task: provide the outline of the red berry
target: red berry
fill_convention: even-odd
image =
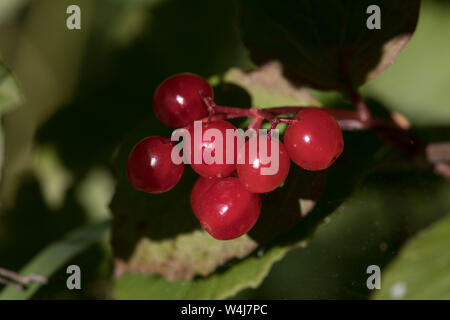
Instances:
[[[160,193],[165,192],[173,188],[179,181],[183,175],[184,167],[184,163],[178,164],[173,163],[171,157],[171,153],[174,146],[171,140],[165,137],[154,136],[145,138],[136,144],[130,153],[127,164],[127,174],[129,182],[135,189],[149,193]]]
[[[248,191],[242,185],[237,178],[231,177],[219,179],[212,179],[208,181],[204,178],[199,178],[194,187],[191,196],[191,202],[195,214],[202,226],[210,235],[219,240],[228,240],[237,238],[248,232],[255,224],[258,219],[261,208],[261,201],[259,195]]]
[[[177,128],[184,127],[193,121],[205,117],[208,113],[207,107],[199,94],[201,91],[202,97],[213,97],[213,91],[210,85],[204,79],[197,75],[188,73],[181,73],[168,78],[156,89],[153,99],[153,105],[154,111],[157,117],[161,122],[170,127]]]
[[[212,122],[209,124],[202,124],[202,135],[198,134],[199,138],[197,142],[194,135],[194,125],[190,125],[189,130],[191,137],[191,153],[190,157],[191,167],[200,175],[207,178],[216,177],[228,177],[236,168],[237,147],[236,140],[233,138],[233,143],[229,145],[226,138],[227,132],[226,134],[227,129],[235,131],[237,127],[226,121],[221,120]],[[195,156],[196,152],[199,156],[200,163],[196,163]],[[227,154],[231,159],[227,162]],[[220,137],[217,140],[216,134]]]
[[[337,158],[342,153],[344,146],[343,136],[340,128],[336,120],[327,112],[318,108],[308,108],[300,112],[295,118],[299,121],[290,125],[285,132],[284,141],[287,151],[291,159],[297,164],[305,169],[314,171],[328,168]]]
[[[264,193],[272,191],[282,184],[288,174],[290,166],[290,159],[284,145],[279,140],[274,138],[270,139],[266,136],[255,136],[245,143],[245,145],[238,151],[237,170],[238,177],[242,184],[251,192],[260,193]],[[256,148],[256,152],[252,152],[252,143]],[[276,154],[273,148],[279,148]]]
[[[211,186],[212,186],[218,182],[219,178],[207,178],[199,177],[195,183],[191,192],[190,202],[192,210],[196,216],[199,211],[201,201],[204,199],[205,195]]]

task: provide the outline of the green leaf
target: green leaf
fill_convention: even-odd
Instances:
[[[0,58],[0,114],[3,114],[13,109],[21,102],[22,98],[16,80],[12,76],[8,69],[7,70]]]
[[[15,80],[5,66],[0,57],[0,120],[1,121],[3,115],[18,106],[22,99],[18,86]],[[4,137],[2,127],[2,123],[0,121],[0,178],[1,181],[3,167],[5,147],[4,144]]]
[[[448,248],[450,241],[450,217],[446,217],[419,234],[415,237],[403,248],[398,256],[383,272],[381,276],[382,280],[382,288],[374,294],[374,299],[450,299],[450,256]]]
[[[0,3],[0,23],[9,18],[14,14],[30,0],[2,0]]]
[[[284,106],[319,106],[320,104],[309,91],[306,87],[295,87],[283,77],[281,64],[274,62],[261,66],[258,70],[247,73],[237,68],[233,68],[224,74],[224,81],[237,85],[245,89],[249,94],[252,100],[252,105],[263,108],[267,107]]]
[[[416,27],[421,0],[404,1],[400,0],[362,0],[358,1],[344,0],[324,0],[320,1],[306,0],[279,1],[263,0],[241,0],[241,28],[244,42],[249,49],[253,61],[260,65],[270,61],[277,60],[281,62],[284,74],[292,81],[320,89],[336,89],[348,93],[349,82],[358,87],[374,78],[392,64],[395,57],[408,42]],[[368,30],[366,22],[370,15],[365,12],[370,5],[378,5],[381,9],[381,30]]]
[[[94,243],[99,240],[102,235],[109,229],[110,221],[85,226],[69,234],[60,241],[52,244],[46,248],[25,266],[20,272],[22,275],[37,274],[45,277],[49,277],[58,270],[71,259]],[[43,285],[38,283],[34,283],[27,286],[25,290],[20,291],[15,288],[9,287],[5,288],[0,294],[0,300],[11,300],[28,299]]]
[[[286,248],[278,248],[259,256],[253,256],[236,264],[222,272],[219,272],[205,278],[200,278],[193,280],[184,280],[168,281],[160,276],[144,274],[126,274],[116,280],[115,291],[115,297],[119,299],[223,299],[234,295],[243,289],[257,287],[270,270],[272,264],[279,260],[284,256],[288,249]]]
[[[450,41],[441,41],[450,38],[450,3],[442,1],[424,1],[417,30],[407,49],[401,54],[401,58],[397,60],[395,64],[379,77],[364,88],[366,93],[383,101],[393,111],[399,112],[408,118],[414,126],[448,126],[450,122],[450,91],[448,87],[450,76],[450,62],[449,58],[450,46]]]

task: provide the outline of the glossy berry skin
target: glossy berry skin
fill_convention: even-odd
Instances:
[[[157,117],[161,122],[170,127],[177,128],[184,127],[193,121],[205,117],[208,113],[207,107],[199,94],[200,91],[204,97],[213,97],[213,91],[210,85],[204,79],[197,75],[189,73],[182,73],[170,77],[160,84],[156,90],[153,99],[153,105],[154,111]]]
[[[203,123],[201,140],[196,141],[194,135],[194,125],[191,125],[188,129],[191,135],[191,153],[190,160],[192,169],[203,177],[211,178],[216,177],[228,177],[236,168],[237,144],[228,145],[226,137],[226,130],[236,130],[235,126],[228,122],[223,120],[211,122],[210,124]],[[208,129],[215,129],[220,134],[222,142],[220,145],[215,138],[208,136]],[[200,163],[195,163],[195,152],[202,156],[200,158]],[[226,161],[227,154],[233,152],[233,156],[232,161]],[[205,157],[211,154],[211,162]],[[221,159],[221,161],[216,161],[215,157]]]
[[[200,205],[210,187],[214,185],[220,180],[222,179],[218,178],[205,178],[201,177],[199,178],[198,178],[193,187],[191,193],[190,201],[191,207],[195,215],[197,216],[197,212],[199,212]]]
[[[219,240],[229,240],[237,238],[248,232],[255,224],[259,217],[261,209],[261,200],[258,194],[252,193],[244,188],[237,178],[230,177],[219,179],[211,179],[199,178],[192,191],[191,198],[191,202],[195,214],[202,226],[210,235]]]
[[[290,125],[285,132],[284,141],[287,151],[292,160],[304,169],[313,171],[326,169],[337,159],[342,152],[344,147],[342,132],[336,120],[327,112],[318,108],[308,108],[300,112],[295,118],[300,121]]]
[[[284,144],[275,138],[270,139],[266,136],[255,136],[245,143],[244,147],[238,152],[237,171],[238,177],[241,182],[250,192],[259,193],[264,193],[272,191],[281,185],[288,175],[290,167],[290,159]],[[250,143],[255,143],[257,152],[251,152]],[[274,146],[278,146],[278,153],[275,155],[276,149]],[[271,172],[267,172],[272,166]],[[265,148],[260,148],[264,144]]]
[[[129,182],[135,189],[149,193],[161,193],[171,190],[180,180],[184,171],[184,163],[178,164],[174,164],[171,159],[171,153],[174,146],[172,142],[169,138],[156,136],[152,136],[144,139],[137,143],[132,150],[129,156],[127,164],[127,174]]]

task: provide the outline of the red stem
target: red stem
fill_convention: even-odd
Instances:
[[[280,123],[283,123],[290,124],[296,123],[300,120],[292,119],[285,119],[281,118],[279,119],[278,119]]]
[[[338,119],[349,120],[361,120],[357,112],[350,110],[340,109],[325,107],[320,109],[328,112]],[[273,114],[280,115],[295,115],[301,111],[308,108],[313,108],[311,107],[295,107],[286,106],[282,107],[278,107],[265,109],[264,110]]]
[[[341,70],[345,76],[350,96],[354,104],[360,121],[368,126],[371,120],[371,113],[365,102],[359,93],[357,88],[354,84],[353,79],[349,71],[348,64],[348,56],[340,55]]]
[[[215,111],[218,113],[232,114],[237,115],[243,117],[251,117],[255,115],[251,113],[251,109],[246,109],[234,107],[225,106],[215,105]]]
[[[230,118],[245,117],[262,118],[267,121],[272,122],[276,119],[281,120],[278,122],[290,123],[285,119],[277,117],[277,115],[285,115],[294,116],[303,110],[311,107],[306,107],[286,106],[262,109],[255,107],[249,109],[237,108],[239,107],[223,106],[217,105],[208,101],[207,103],[211,110],[214,110],[215,113],[230,115]],[[360,130],[386,126],[393,127],[392,123],[379,119],[371,117],[365,121],[361,121],[361,116],[357,111],[325,107],[322,109],[328,112],[336,118],[343,130]],[[365,107],[367,107],[364,102],[363,101]]]
[[[371,115],[370,111],[365,102],[357,90],[352,86],[351,87],[350,91],[353,102],[354,102],[357,113],[359,116],[360,121],[364,123],[369,123],[371,119]]]
[[[357,111],[332,108],[321,108],[328,112],[336,118],[342,130],[363,130],[372,129],[380,133],[388,142],[397,147],[410,154],[421,154],[422,148],[420,144],[410,132],[401,128],[392,121],[380,119],[371,116],[370,111],[362,98],[355,89],[351,89],[351,94]],[[211,98],[203,98],[209,110],[209,116],[201,121],[206,122],[223,119],[230,119],[242,117],[248,117],[253,118],[248,128],[258,130],[264,120],[271,122],[271,129],[269,132],[269,136],[279,123],[285,123],[292,124],[298,120],[279,118],[280,115],[294,116],[303,110],[311,107],[289,107],[287,106],[262,109],[255,107],[249,109],[245,109],[228,106],[220,106],[215,104]],[[428,158],[424,158],[425,162],[433,165],[436,172],[448,178],[450,174],[450,165],[441,162],[437,163]]]
[[[207,117],[200,120],[203,122],[207,122],[207,123],[220,120],[226,120],[238,118],[242,117],[242,116],[234,114],[226,114],[222,113],[220,114],[216,114],[210,115]]]
[[[249,126],[248,127],[249,130],[253,129],[254,130],[259,130],[261,127],[262,123],[264,119],[260,117],[254,117],[251,122]]]

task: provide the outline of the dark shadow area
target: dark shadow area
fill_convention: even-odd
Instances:
[[[301,209],[300,199],[310,201],[310,206],[318,200],[324,189],[326,178],[326,171],[313,172],[307,171],[292,163],[288,176],[283,186],[268,194],[262,196],[262,207],[261,214],[256,224],[248,234],[254,240],[263,245],[281,233],[286,231],[303,216],[307,215],[309,210],[305,208]]]
[[[373,132],[344,132],[345,145],[343,153],[327,171],[325,187],[320,196],[322,200],[317,202],[312,210],[302,219],[296,223],[286,232],[282,233],[269,243],[268,246],[272,246],[293,244],[310,236],[317,226],[321,224],[326,217],[332,213],[347,199],[363,180],[384,158],[376,155],[381,146],[381,142]],[[291,202],[298,202],[298,199],[292,198]]]
[[[239,1],[241,12],[240,23],[244,42],[249,49],[253,60],[260,65],[276,59],[282,63],[284,74],[295,83],[321,89],[336,89],[347,93],[351,81],[355,88],[366,82],[367,78],[379,73],[387,67],[398,52],[391,48],[386,54],[387,60],[383,55],[385,44],[396,37],[411,35],[415,29],[420,6],[420,0],[405,1],[399,0],[369,0],[353,1],[349,0],[301,1],[292,0],[279,2],[254,0]],[[381,30],[371,30],[367,28],[367,21],[370,15],[366,13],[370,5],[377,5],[381,8],[382,22]],[[402,40],[395,43],[401,46]]]
[[[429,172],[421,173],[406,170],[402,172],[377,172],[370,175],[358,186],[353,195],[344,205],[338,213],[331,216],[331,222],[319,228],[306,247],[293,250],[284,258],[283,263],[275,264],[268,278],[257,290],[249,289],[237,295],[234,299],[367,299],[374,292],[366,288],[367,277],[366,268],[370,265],[378,265],[382,269],[398,254],[400,249],[410,238],[448,213],[449,199],[441,189],[450,187],[448,181]],[[434,206],[428,206],[431,201]]]
[[[0,218],[1,232],[0,260],[3,267],[13,270],[19,270],[29,262],[46,246],[61,239],[70,231],[87,223],[87,216],[84,210],[79,204],[75,194],[76,184],[67,192],[64,204],[60,209],[52,210],[46,204],[42,196],[39,184],[35,177],[30,174],[23,178],[22,184],[17,192],[15,202],[17,206],[3,212]],[[83,269],[83,283],[89,284],[87,290],[79,290],[69,291],[66,287],[67,274],[64,268],[50,278],[48,284],[42,287],[35,295],[33,299],[52,298],[73,299],[104,298],[106,293],[97,291],[97,285],[110,277],[112,270],[111,266],[104,265],[100,270],[99,266],[104,262],[104,252],[99,245],[95,245],[67,263],[78,265]]]
[[[200,228],[200,225],[191,210],[190,205],[190,193],[197,176],[190,167],[186,166],[184,175],[180,183],[167,193],[161,194],[148,194],[138,191],[131,187],[126,179],[120,180],[111,204],[111,208],[113,212],[112,242],[116,257],[127,260],[133,252],[139,240],[146,238],[153,240],[160,240],[169,239],[183,233],[187,233]]]
[[[213,88],[214,92],[214,100],[216,104],[220,105],[237,106],[241,108],[250,108],[252,105],[251,97],[249,93],[243,88],[235,84],[231,83],[224,82],[220,82],[218,85]]]
[[[36,179],[31,175],[24,178],[23,182],[16,195],[16,207],[12,209],[5,211],[0,217],[3,226],[8,226],[2,233],[2,246],[7,245],[1,248],[2,256],[6,256],[1,261],[3,266],[15,269],[22,267],[27,262],[48,243],[58,240],[75,226],[81,226],[84,222],[83,210],[78,204],[74,197],[73,193],[69,192],[65,202],[63,208],[57,212],[53,211],[47,207],[42,197],[40,187]],[[13,252],[21,252],[20,255],[10,254]],[[5,263],[9,265],[3,265]]]

